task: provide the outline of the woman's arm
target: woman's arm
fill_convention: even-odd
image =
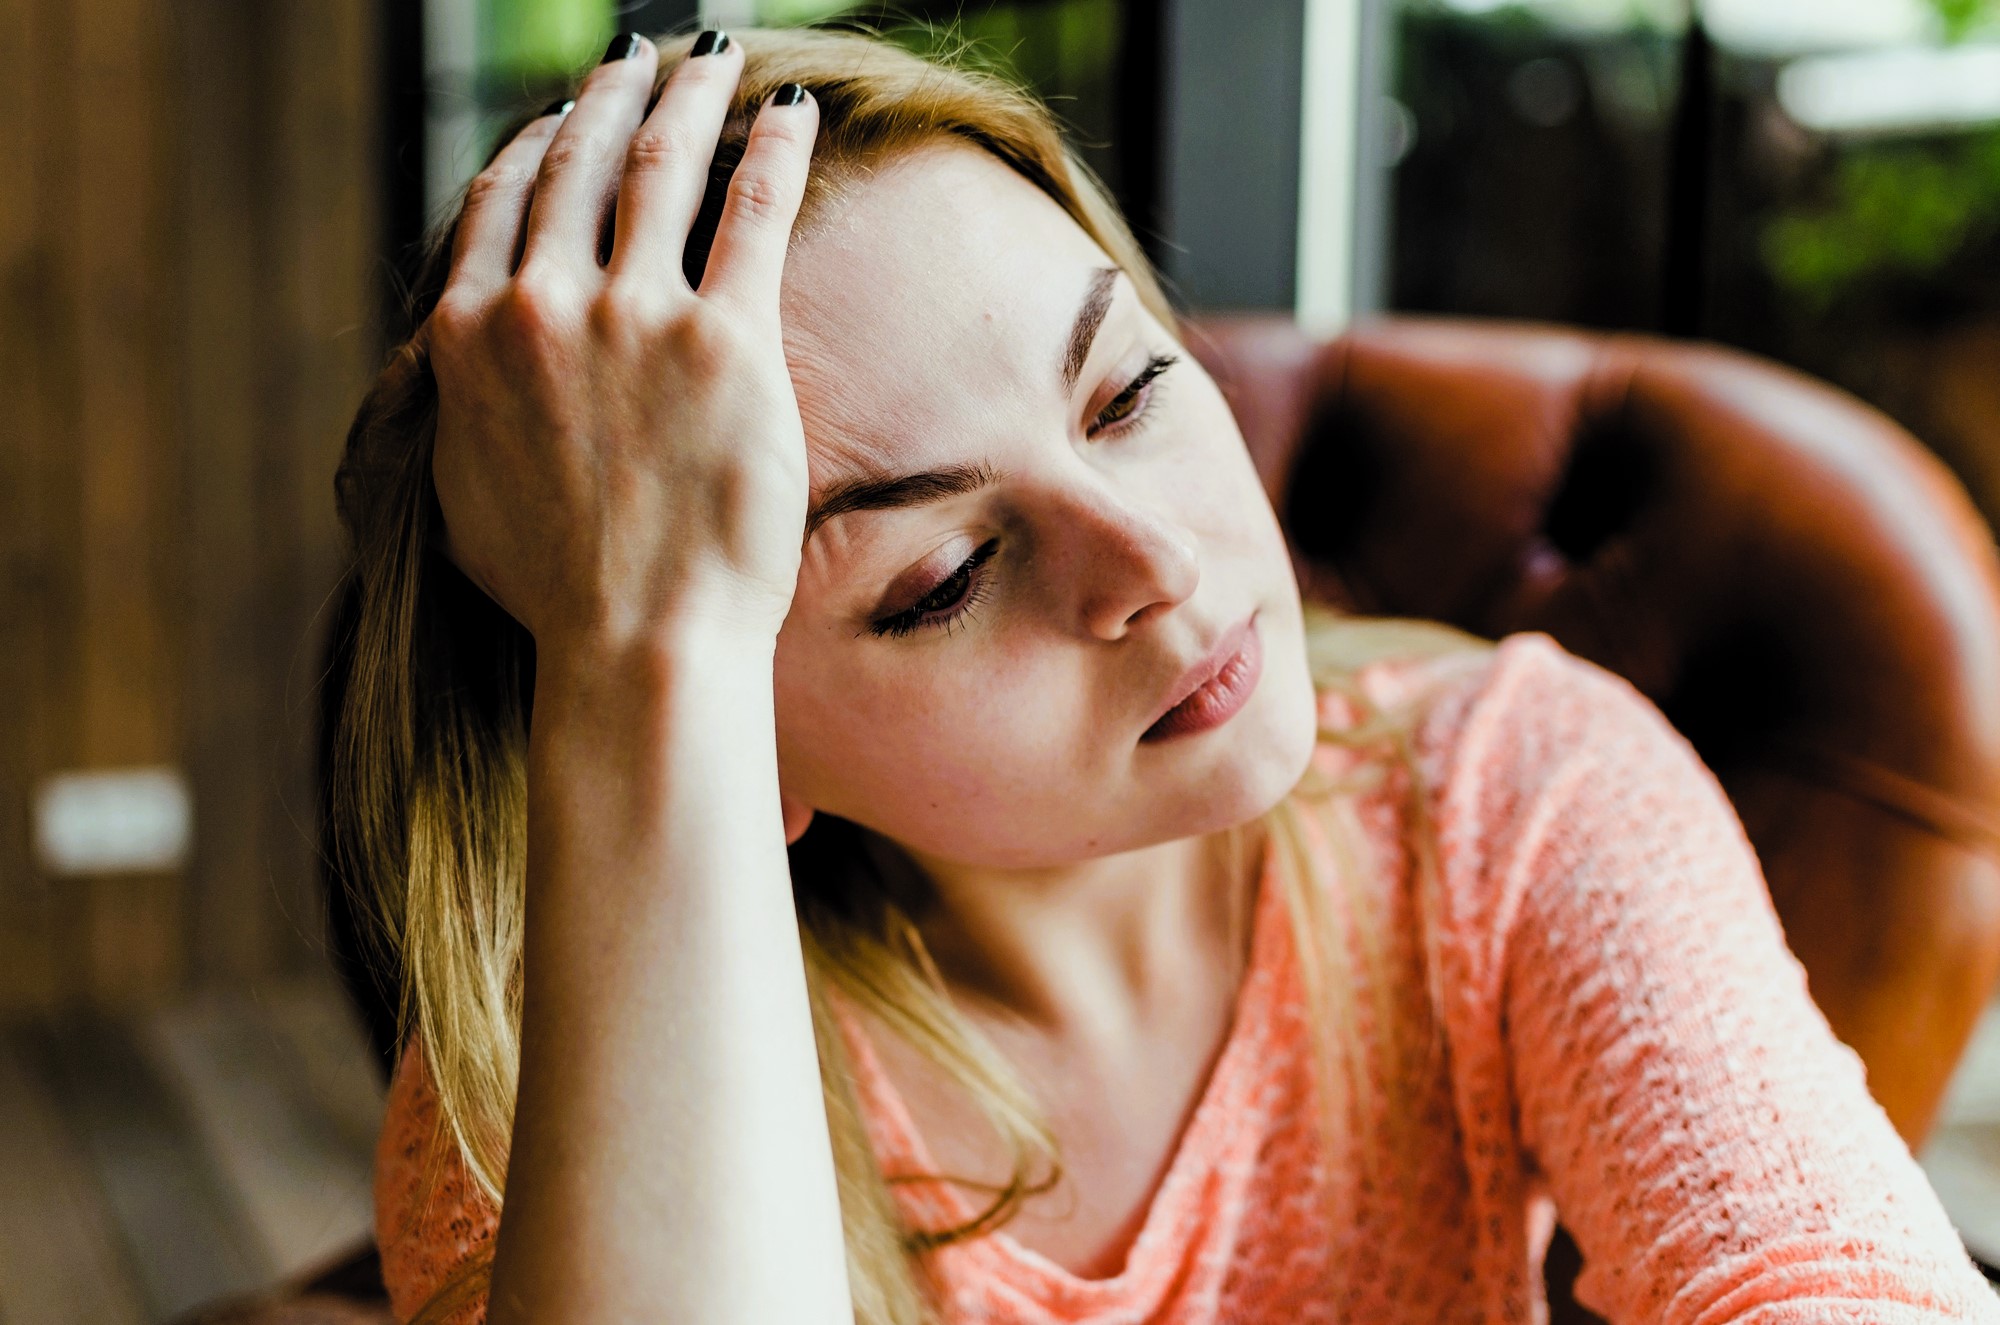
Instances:
[[[770,643],[691,631],[667,648],[608,656],[579,653],[538,663],[529,773],[529,887],[521,1089],[489,1308],[489,1320],[840,1321],[850,1319],[837,1203],[776,790]]]
[[[1860,1060],[1831,1034],[1784,939],[1753,852],[1719,784],[1662,716],[1624,681],[1533,638],[1510,642],[1464,737],[1464,757],[1482,769],[1452,812],[1487,853],[1481,892],[1495,901],[1500,933],[1499,1003],[1522,1142],[1534,1156],[1585,1259],[1577,1297],[1613,1322],[2000,1322],[2000,1304],[1972,1265],[1917,1165],[1867,1089]]]
[[[616,43],[567,116],[547,115],[500,153],[467,194],[446,289],[425,328],[441,400],[433,470],[451,558],[534,636],[536,675],[528,765],[527,895],[520,1086],[488,1308],[490,1321],[838,1322],[851,1319],[838,1205],[791,894],[776,778],[771,660],[798,573],[806,493],[805,446],[779,338],[778,282],[818,119],[809,96],[763,108],[749,136],[698,293],[681,276],[681,253],[742,61],[733,45],[685,61],[649,111],[657,52],[633,37]],[[615,210],[612,250],[600,263],[598,238]]]

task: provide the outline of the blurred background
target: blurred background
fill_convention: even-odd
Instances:
[[[871,24],[920,49],[959,48],[1048,95],[1189,309],[1281,309],[1326,332],[1385,311],[1498,316],[1713,339],[1801,367],[1878,405],[1944,458],[1991,523],[2000,511],[2000,0],[1031,0],[883,6],[808,0],[285,0],[0,0],[0,103],[14,129],[14,180],[0,191],[0,1112],[0,1321],[154,1321],[321,1264],[365,1234],[379,1066],[329,972],[313,771],[322,654],[341,557],[330,484],[348,416],[393,335],[414,247],[513,118],[564,89],[616,30],[831,20]],[[1970,1241],[2000,1251],[1993,1145],[1949,1122],[2000,1115],[2000,1044],[1982,1030],[1930,1162]]]

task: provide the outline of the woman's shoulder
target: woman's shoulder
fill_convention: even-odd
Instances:
[[[1522,631],[1492,641],[1431,622],[1347,618],[1308,627],[1316,678],[1334,678],[1334,684],[1320,684],[1320,721],[1330,733],[1362,723],[1371,708],[1411,734],[1411,752],[1432,785],[1476,769],[1508,768],[1521,776],[1592,747],[1601,756],[1634,740],[1686,745],[1653,703],[1622,676],[1569,651],[1544,631]]]
[[[1353,712],[1356,692],[1378,711],[1413,711],[1439,736],[1476,711],[1502,709],[1519,721],[1551,723],[1595,715],[1605,709],[1658,712],[1631,682],[1570,651],[1543,630],[1520,630],[1493,641],[1432,619],[1309,615],[1305,633],[1323,711],[1337,715]]]
[[[1378,704],[1390,699],[1408,704],[1403,723],[1438,869],[1434,921],[1489,974],[1497,971],[1509,945],[1503,940],[1531,889],[1543,889],[1580,907],[1666,904],[1656,894],[1637,904],[1643,880],[1618,861],[1696,852],[1704,869],[1734,869],[1738,861],[1755,859],[1726,794],[1692,747],[1651,701],[1625,678],[1569,651],[1544,632],[1520,632],[1479,648],[1427,658],[1385,658],[1353,679]],[[1410,825],[1400,796],[1396,796],[1386,832]],[[1588,927],[1572,926],[1564,932],[1580,937]]]
[[[498,1211],[461,1158],[452,1130],[444,1121],[419,1038],[411,1036],[393,1076],[375,1156],[376,1233],[392,1307],[398,1320],[409,1320],[462,1266],[484,1254],[497,1231]],[[446,1313],[454,1325],[468,1325],[483,1318],[483,1307],[473,1302],[464,1309]]]
[[[1526,773],[1582,758],[1615,764],[1642,745],[1652,750],[1645,763],[1662,756],[1694,762],[1691,747],[1647,696],[1620,674],[1569,651],[1547,633],[1531,630],[1502,637],[1478,662],[1443,678],[1428,695],[1417,743],[1431,758],[1459,765],[1503,765]]]

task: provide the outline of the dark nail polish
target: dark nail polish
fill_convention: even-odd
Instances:
[[[612,39],[600,63],[606,64],[629,58],[639,52],[641,39],[636,32],[621,32]]]
[[[718,29],[709,29],[700,33],[690,51],[690,58],[701,57],[721,53],[728,48],[729,39],[726,33]]]
[[[539,117],[566,114],[575,104],[573,99],[560,99],[551,103],[541,111]]]
[[[795,106],[805,99],[805,90],[800,83],[790,82],[781,86],[773,95],[771,104],[782,107]]]

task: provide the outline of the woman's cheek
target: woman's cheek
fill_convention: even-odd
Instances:
[[[840,695],[839,702],[810,704],[793,731],[796,761],[817,791],[821,807],[870,824],[900,818],[942,795],[961,796],[965,778],[976,775],[984,750],[985,728],[960,710],[948,686],[940,693],[934,669],[945,664],[926,660],[913,673],[891,681],[828,683],[825,693]]]

